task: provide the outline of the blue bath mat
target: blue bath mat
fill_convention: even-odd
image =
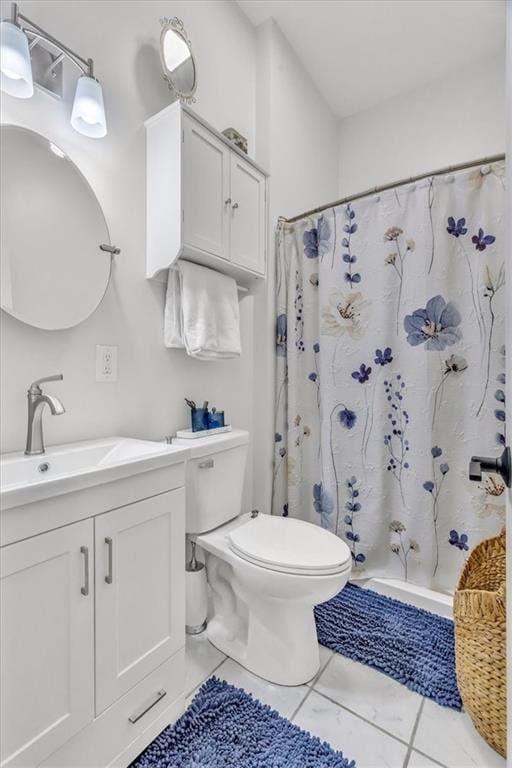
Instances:
[[[345,656],[379,670],[416,692],[440,704],[461,711],[462,704],[455,677],[454,629],[452,621],[394,599],[386,597],[367,589],[348,584],[337,596],[315,608],[315,614],[319,643]]]
[[[355,763],[344,758],[341,752],[336,752],[326,743],[312,736],[255,699],[244,691],[212,677],[203,685],[191,704],[176,724],[165,729],[135,761],[131,768],[306,768],[356,768]]]

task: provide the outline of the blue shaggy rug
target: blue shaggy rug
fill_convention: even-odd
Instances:
[[[316,606],[315,613],[318,638],[321,644],[347,657],[372,667],[386,674],[412,690],[440,704],[461,711],[462,705],[455,675],[454,630],[452,621],[402,602],[348,583],[343,590],[326,603]]]
[[[212,677],[202,687],[187,710],[177,722],[163,731],[133,763],[132,768],[355,768],[355,763],[344,758],[341,752],[336,752],[326,743],[302,730],[244,691]]]

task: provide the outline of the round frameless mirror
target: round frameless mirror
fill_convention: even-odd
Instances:
[[[24,128],[2,125],[1,138],[1,307],[11,315],[32,326],[49,330],[65,329],[76,325],[89,317],[102,300],[109,282],[112,255],[99,247],[110,244],[109,233],[101,207],[91,187],[77,167],[61,149],[40,134]]]
[[[161,19],[162,29],[160,37],[160,56],[165,79],[170,89],[174,91],[180,100],[190,103],[195,101],[194,96],[197,85],[197,70],[190,42],[188,38],[182,21],[176,17],[170,20],[166,18]]]

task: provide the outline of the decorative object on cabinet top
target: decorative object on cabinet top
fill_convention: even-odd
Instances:
[[[165,17],[159,20],[162,26],[160,37],[160,57],[163,70],[163,76],[170,90],[174,92],[180,101],[188,104],[196,102],[194,95],[197,87],[197,65],[192,50],[191,43],[189,39],[182,20],[177,17],[170,19]]]
[[[239,133],[235,128],[229,127],[222,131],[222,134],[230,141],[239,149],[247,155],[248,153],[248,141],[246,137]]]
[[[269,175],[256,162],[188,107],[176,101],[145,122],[147,146],[147,229],[146,278],[167,282],[167,270],[180,258],[205,266],[233,277],[239,286],[251,288],[256,281],[266,277],[266,265],[268,222],[268,195]]]

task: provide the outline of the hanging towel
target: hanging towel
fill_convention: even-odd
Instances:
[[[179,261],[176,268],[169,269],[164,320],[164,345],[171,348],[184,348],[189,356],[204,360],[213,360],[240,357],[241,351],[239,310],[237,287],[235,280],[214,270],[186,261]]]

